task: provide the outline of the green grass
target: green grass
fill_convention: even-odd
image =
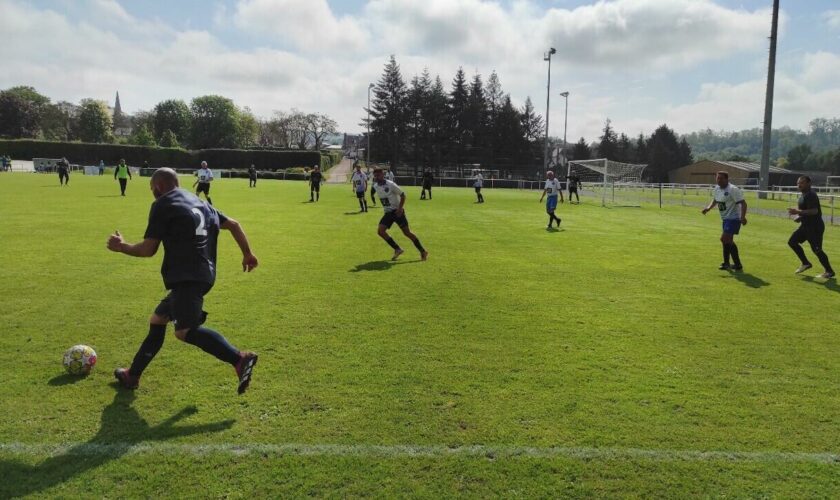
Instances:
[[[245,179],[215,181],[212,195],[219,209],[243,223],[261,266],[251,274],[241,273],[239,249],[227,233],[220,239],[219,280],[207,299],[208,323],[238,347],[261,354],[251,390],[237,397],[233,369],[170,335],[134,394],[115,389],[110,372],[129,363],[147,331],[147,317],[165,292],[158,272],[161,258],[136,259],[106,251],[107,236],[117,228],[131,242],[142,238],[151,197],[145,179],[134,178],[124,199],[112,178],[74,176],[66,189],[51,175],[1,174],[0,179],[0,263],[2,376],[0,391],[0,496],[94,497],[223,496],[583,496],[834,496],[840,488],[840,338],[835,315],[839,284],[791,274],[799,263],[785,244],[793,223],[754,215],[738,239],[746,270],[741,275],[718,272],[720,218],[683,207],[604,209],[586,198],[581,206],[560,205],[563,230],[549,233],[538,192],[486,190],[487,204],[476,206],[471,189],[435,189],[433,201],[418,201],[418,188],[408,188],[407,216],[431,255],[425,263],[398,230],[391,232],[407,253],[393,266],[388,246],[375,235],[379,210],[360,215],[348,185],[325,185],[320,203],[310,205],[304,182],[263,181],[250,190]],[[61,353],[76,342],[92,345],[100,357],[95,371],[84,379],[62,375]],[[828,228],[824,248],[840,262],[840,229]]]

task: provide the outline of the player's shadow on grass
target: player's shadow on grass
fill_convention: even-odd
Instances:
[[[358,215],[367,212],[356,211],[352,211],[354,212],[344,212],[344,215]]]
[[[830,279],[822,281],[817,281],[816,277],[808,276],[803,276],[801,280],[820,285],[821,285],[828,290],[836,292],[840,292],[840,286],[837,282],[835,278]]]
[[[107,198],[118,197],[122,197],[122,195],[98,195],[97,198]]]
[[[390,269],[396,265],[416,263],[422,260],[416,260],[390,261],[392,260],[373,261],[358,265],[354,268],[349,270],[349,272],[378,271],[385,271]]]
[[[544,230],[548,233],[554,233],[566,231],[565,230],[564,228],[550,227],[552,228],[547,228]]]
[[[722,277],[729,277],[734,278],[749,287],[758,289],[770,285],[770,283],[766,281],[761,278],[756,276],[749,273],[732,271]]]
[[[73,446],[65,450],[59,455],[48,458],[35,466],[11,460],[0,459],[0,471],[4,472],[0,486],[0,498],[18,497],[36,494],[110,461],[117,459],[130,452],[133,446],[145,442],[160,441],[195,434],[217,432],[228,429],[234,424],[232,419],[207,424],[175,426],[178,421],[198,412],[194,406],[188,406],[159,424],[151,426],[131,407],[135,393],[118,389],[112,402],[102,412],[100,430],[87,442]]]

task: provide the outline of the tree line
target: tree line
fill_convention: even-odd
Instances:
[[[94,143],[117,143],[194,149],[267,147],[294,149],[320,149],[327,135],[335,133],[338,124],[328,116],[318,113],[307,113],[294,109],[288,112],[277,111],[270,119],[257,118],[248,107],[238,107],[231,99],[216,95],[195,97],[189,104],[181,100],[171,99],[160,102],[150,111],[139,111],[132,116],[110,111],[106,103],[100,100],[84,99],[77,105],[65,102],[55,103],[29,86],[17,86],[0,92],[0,137],[37,139],[57,141],[78,141]],[[118,136],[119,132],[131,129],[131,134],[126,137]]]

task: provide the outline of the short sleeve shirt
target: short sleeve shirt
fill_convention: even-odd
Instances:
[[[389,170],[385,172],[385,177],[387,180],[394,181],[395,177],[393,172]]]
[[[374,183],[374,187],[385,212],[391,212],[399,208],[400,199],[403,192],[397,184],[389,180],[385,180],[385,184]]]
[[[548,196],[558,196],[561,189],[561,184],[559,179],[555,178],[550,180],[547,179],[545,182],[545,191]]]
[[[474,187],[479,188],[483,187],[483,177],[480,173],[475,176],[475,178]]]
[[[171,289],[184,282],[199,282],[213,285],[216,275],[216,258],[217,242],[220,226],[228,220],[223,214],[188,191],[178,188],[160,197],[152,203],[148,224],[144,237],[160,240],[163,244],[164,254],[161,270],[164,283],[167,289]]]
[[[809,190],[807,193],[803,193],[798,200],[798,207],[800,210],[817,209],[817,215],[801,215],[801,222],[803,226],[808,227],[818,226],[822,221],[821,207],[818,195],[813,190]]]
[[[314,185],[317,185],[321,183],[322,177],[322,173],[320,172],[315,172],[313,171],[310,176],[310,183]]]
[[[741,190],[734,185],[730,183],[724,189],[716,185],[713,192],[713,197],[718,207],[722,220],[740,219],[740,208],[736,205],[744,199]]]
[[[203,168],[198,171],[198,179],[200,183],[210,183],[213,179],[213,175],[212,171],[208,168]]]
[[[367,185],[367,175],[360,171],[354,173],[351,179],[354,187],[359,191],[365,190]]]

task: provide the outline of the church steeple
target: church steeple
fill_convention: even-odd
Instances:
[[[113,116],[113,125],[114,129],[125,126],[124,125],[125,118],[122,112],[119,94],[117,90],[116,95]]]

